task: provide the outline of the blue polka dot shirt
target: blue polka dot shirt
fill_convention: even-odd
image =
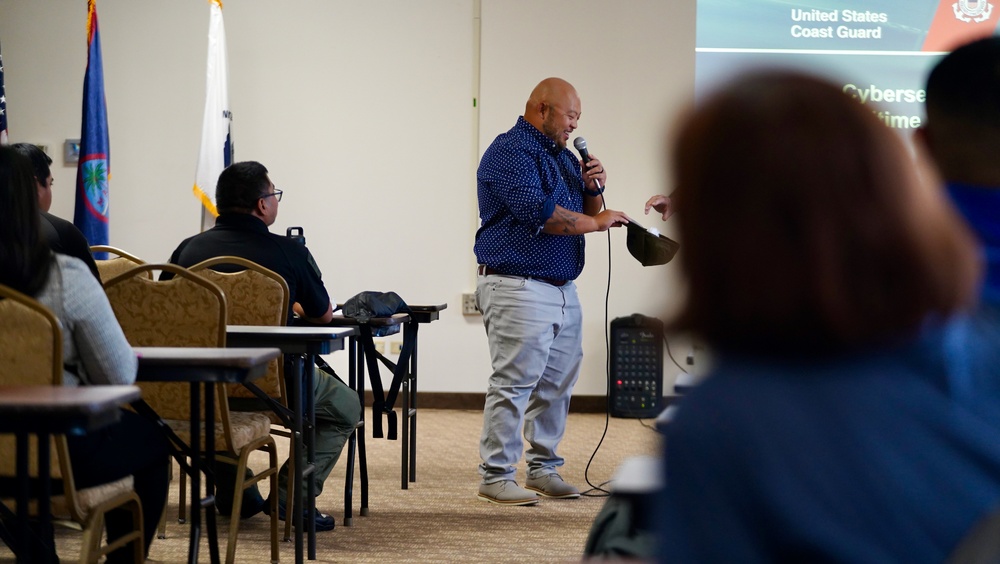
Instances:
[[[576,279],[584,268],[584,235],[553,235],[542,232],[543,226],[553,213],[556,205],[577,213],[583,213],[583,184],[579,160],[568,148],[561,148],[520,116],[513,128],[497,137],[484,154],[477,172],[478,197],[481,226],[477,232],[474,249],[478,262],[506,274],[568,280]]]

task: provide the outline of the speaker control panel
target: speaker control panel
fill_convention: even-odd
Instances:
[[[662,323],[655,319],[637,315],[615,319],[611,325],[611,382],[610,395],[611,415],[617,417],[649,417],[658,415],[661,410],[663,371],[663,334]]]

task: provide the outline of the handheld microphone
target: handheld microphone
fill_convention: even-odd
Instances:
[[[583,163],[585,164],[591,160],[587,146],[586,140],[582,137],[576,137],[574,140],[574,146],[580,154]],[[599,180],[595,179],[595,183],[599,191],[602,188]]]
[[[589,162],[590,158],[589,154],[586,140],[582,137],[576,137],[574,140],[574,146],[580,154],[581,158],[584,163]]]

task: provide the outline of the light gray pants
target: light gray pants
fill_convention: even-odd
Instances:
[[[582,358],[582,315],[575,284],[571,282],[559,287],[540,281],[500,275],[480,275],[476,292],[477,305],[484,313],[484,324],[488,337],[493,369],[487,392],[480,448],[482,462],[480,469],[484,484],[513,479],[523,446],[519,431],[523,422],[523,437],[530,445],[526,453],[528,478],[536,478],[556,471],[564,462],[555,451],[563,436],[573,387],[578,377]]]

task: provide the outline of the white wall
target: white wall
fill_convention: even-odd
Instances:
[[[421,389],[427,391],[484,392],[490,363],[481,318],[461,316],[460,296],[475,287],[473,239],[477,223],[474,173],[478,158],[493,137],[511,127],[532,87],[545,76],[562,76],[576,85],[584,104],[580,131],[609,169],[608,206],[638,216],[648,195],[664,190],[663,133],[669,118],[693,92],[694,2],[566,0],[482,0],[479,56],[475,0],[298,0],[294,1],[226,0],[225,9],[236,159],[262,161],[285,194],[273,232],[302,225],[333,297],[343,300],[360,290],[395,290],[412,303],[449,302],[441,320],[421,331]],[[179,241],[199,228],[199,207],[191,192],[203,109],[208,6],[204,0],[171,1],[98,0],[111,140],[111,243],[151,261],[164,261]],[[56,161],[53,213],[72,218],[75,168],[61,165],[62,140],[79,137],[85,46],[86,1],[0,0],[0,44],[3,50],[11,141],[45,144]],[[654,315],[677,307],[677,265],[644,269],[626,253],[624,229],[612,233],[613,273],[609,309],[611,318],[636,312]],[[579,282],[586,318],[585,347],[587,361],[576,394],[604,394],[604,297],[608,273],[607,238],[588,235],[588,265]],[[343,367],[343,354],[330,359]]]

